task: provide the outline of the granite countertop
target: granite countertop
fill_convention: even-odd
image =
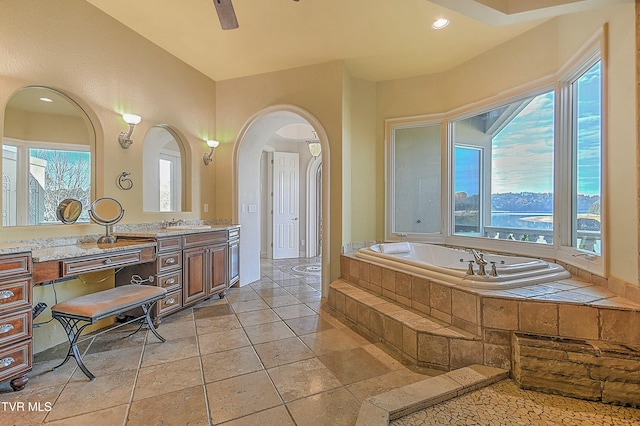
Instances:
[[[119,237],[156,238],[190,234],[229,230],[238,228],[240,226],[236,224],[231,224],[227,225],[185,225],[174,227],[165,227],[167,228],[156,227],[133,229],[118,231],[113,234]]]
[[[28,252],[32,249],[29,245],[21,243],[4,242],[0,244],[0,255],[7,254],[23,253]]]
[[[114,244],[99,244],[95,241],[87,241],[81,242],[71,245],[64,245],[34,248],[31,250],[33,262],[42,262],[67,259],[109,253],[128,250],[136,248],[155,247],[156,245],[155,241],[135,240],[118,239]]]

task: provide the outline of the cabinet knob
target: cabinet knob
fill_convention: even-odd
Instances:
[[[0,291],[0,299],[8,299],[14,297],[15,295],[12,291],[8,290],[2,290],[4,291]]]
[[[165,263],[168,264],[173,264],[177,261],[176,260],[175,258],[167,258],[166,260],[165,258]]]
[[[105,264],[109,264],[113,261],[109,258],[108,258],[106,259],[105,259],[103,263]]]
[[[167,284],[174,284],[176,282],[175,278],[171,278],[167,280],[166,283]]]
[[[0,361],[0,367],[4,368],[9,366],[15,362],[15,361],[12,357],[8,357],[1,360]]]
[[[166,305],[172,305],[176,303],[175,297],[174,299],[173,297],[171,298],[166,300]]]
[[[0,334],[4,334],[9,332],[14,329],[14,326],[11,324],[4,324],[0,325]]]

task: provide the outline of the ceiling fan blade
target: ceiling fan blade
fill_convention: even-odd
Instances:
[[[231,0],[213,0],[219,19],[222,29],[225,30],[235,29],[239,27],[238,23]]]

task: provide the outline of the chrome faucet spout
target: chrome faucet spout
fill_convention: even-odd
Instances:
[[[480,253],[476,250],[474,249],[470,249],[470,252],[473,256],[475,260],[476,264],[481,265],[487,265],[488,263],[484,258],[482,253]]]

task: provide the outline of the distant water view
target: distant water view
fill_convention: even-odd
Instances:
[[[553,230],[552,213],[520,212],[493,212],[491,215],[491,227],[518,228],[523,229]],[[536,218],[531,220],[524,220],[528,218]]]

